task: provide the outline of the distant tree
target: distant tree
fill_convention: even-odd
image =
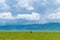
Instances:
[[[32,31],[29,32],[32,33]]]

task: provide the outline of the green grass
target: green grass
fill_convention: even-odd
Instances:
[[[33,33],[27,32],[0,32],[0,40],[60,40],[60,32],[31,32]]]

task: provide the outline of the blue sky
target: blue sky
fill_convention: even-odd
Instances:
[[[23,25],[28,24],[41,24],[50,23],[57,22],[55,23],[60,23],[60,0],[0,0],[0,25],[8,25],[6,24],[10,25],[11,23],[11,25],[18,24],[25,24]]]

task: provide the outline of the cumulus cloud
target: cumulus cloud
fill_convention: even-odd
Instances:
[[[35,8],[34,7],[35,3],[37,6],[35,7],[38,7],[42,5],[42,6],[48,4],[47,1],[48,0],[16,0],[19,1],[15,4],[13,4],[13,6],[18,7],[22,8],[20,7],[25,8],[30,11],[30,10],[34,10]]]
[[[0,0],[0,19],[3,19],[3,20],[6,19],[6,20],[16,20],[16,19],[19,19],[21,21],[20,19],[24,19],[24,20],[33,20],[35,22],[35,20],[37,20],[37,23],[49,23],[50,21],[52,21],[52,20],[60,20],[60,12],[59,11],[60,11],[60,6],[59,5],[60,4],[60,0],[7,0],[5,1],[5,0]],[[1,9],[2,11],[5,11],[1,13]],[[9,10],[9,12],[5,12]],[[15,14],[15,16],[13,16]],[[30,14],[30,13],[32,13]],[[56,4],[56,5],[55,5]],[[59,8],[58,7],[59,7]],[[3,23],[4,23],[4,22]]]
[[[5,12],[9,10],[9,6],[5,3],[5,0],[0,0],[0,12]]]
[[[23,8],[26,8],[27,10],[34,10],[34,8],[32,7],[32,5],[29,3],[32,2],[32,0],[18,0],[18,6],[23,7]],[[34,0],[33,1],[34,1]]]
[[[4,0],[0,0],[0,3],[4,3],[6,1]]]
[[[46,16],[50,19],[60,20],[60,7],[58,7],[55,11],[47,15],[49,16]]]
[[[21,19],[32,20],[39,20],[40,19],[40,15],[39,14],[34,12],[31,14],[18,14],[17,16],[13,16],[11,12],[7,12],[3,13],[0,13],[0,19],[8,19],[6,20],[10,19],[9,20],[13,19],[11,20],[16,19]]]
[[[60,0],[53,0],[58,4],[60,4]]]
[[[14,18],[10,12],[3,12],[5,13],[0,13],[0,19],[14,19]]]
[[[60,12],[56,12],[56,13],[49,14],[48,17],[50,19],[60,19]]]
[[[33,12],[32,14],[19,14],[18,13],[17,18],[21,18],[29,20],[39,20],[40,19],[40,15],[37,13]]]

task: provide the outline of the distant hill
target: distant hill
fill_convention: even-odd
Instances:
[[[0,26],[0,30],[60,30],[60,23],[49,23],[45,24],[36,24],[24,25],[12,25]]]

